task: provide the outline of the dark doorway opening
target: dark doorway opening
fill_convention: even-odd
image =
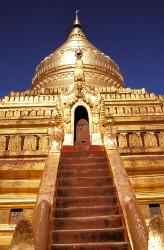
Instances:
[[[76,145],[83,144],[90,144],[90,139],[89,126],[89,122],[88,113],[85,107],[81,106],[78,106],[75,110],[74,130],[74,141]]]

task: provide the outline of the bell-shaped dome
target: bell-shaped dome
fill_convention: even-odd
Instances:
[[[73,28],[64,44],[62,45],[56,50],[51,54],[44,59],[37,67],[33,78],[32,85],[32,89],[40,88],[44,88],[65,87],[69,86],[74,80],[74,75],[76,64],[76,58],[75,53],[79,47],[83,54],[83,65],[85,77],[86,84],[91,85],[108,86],[112,86],[119,87],[124,86],[123,78],[120,72],[118,65],[108,56],[107,56],[88,41],[85,35],[82,30],[80,22],[76,13],[76,19],[74,23]]]

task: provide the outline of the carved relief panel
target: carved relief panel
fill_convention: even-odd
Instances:
[[[28,135],[30,136],[25,136],[24,142],[24,146],[23,149],[26,150],[36,150],[37,138],[36,136],[32,136]]]
[[[12,151],[21,150],[21,137],[18,135],[14,136],[10,136],[9,140],[8,149],[9,150],[14,150]]]
[[[37,111],[37,116],[43,116],[44,114],[44,110],[41,109]]]
[[[47,109],[46,111],[45,109],[45,116],[49,117],[51,114],[51,110]]]
[[[139,107],[133,106],[132,109],[132,113],[135,114],[139,114]]]
[[[15,112],[14,110],[14,117],[20,117],[20,110],[16,110]]]
[[[148,106],[147,109],[148,109],[148,113],[154,113],[154,107],[152,106]]]
[[[133,113],[131,111],[131,107],[127,107],[123,108],[125,109],[125,114],[128,114],[126,115]]]
[[[28,115],[28,110],[23,110],[21,113],[21,117],[27,117]]]
[[[164,132],[161,132],[159,135],[159,145],[163,147],[164,147]]]
[[[36,110],[31,110],[30,113],[31,118],[32,117],[36,116]]]
[[[161,106],[156,106],[155,108],[155,112],[158,113],[162,113],[162,109]]]
[[[6,137],[4,135],[0,135],[0,151],[4,151],[6,148]]]
[[[140,106],[140,113],[143,114],[147,114],[147,110],[146,107],[142,106],[141,108]]]
[[[144,135],[144,139],[145,147],[157,147],[158,145],[157,140],[153,132],[148,132],[150,133],[147,133]]]
[[[114,107],[110,107],[109,113],[112,114],[116,114],[116,108]]]
[[[141,137],[139,133],[132,133],[134,134],[130,134],[129,137],[129,146],[132,147],[142,147],[142,142]]]
[[[44,135],[42,136],[40,136],[39,141],[39,150],[45,151],[48,150],[49,146],[49,140],[48,136]]]
[[[117,107],[117,112],[119,115],[124,114],[124,108],[122,107]]]
[[[0,111],[0,118],[4,118],[5,116],[5,111]]]
[[[10,110],[8,111],[7,111],[6,115],[7,119],[8,117],[12,117],[13,116],[13,112],[14,111]]]
[[[126,133],[121,133],[123,134],[118,134],[118,140],[119,148],[127,148],[128,146],[127,142],[127,138]]]

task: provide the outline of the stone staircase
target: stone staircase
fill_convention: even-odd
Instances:
[[[95,148],[90,146],[90,149],[85,151],[75,150],[62,152],[57,181],[57,188],[55,196],[51,220],[51,224],[49,250],[71,250],[75,249],[82,250],[131,250],[129,243],[121,209],[119,205],[111,171],[110,170],[105,152],[102,148]]]

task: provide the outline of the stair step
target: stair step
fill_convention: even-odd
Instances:
[[[105,215],[114,215],[119,214],[119,206],[94,206],[92,207],[84,207],[66,208],[62,209],[60,208],[56,208],[56,210],[54,210],[52,216],[58,218],[67,218],[78,217],[82,217],[84,216],[89,217]]]
[[[68,218],[53,219],[52,222],[52,229],[55,230],[66,230],[91,229],[101,229],[106,227],[109,228],[114,228],[121,227],[122,225],[122,216],[120,215],[112,215],[112,216],[86,217]]]
[[[84,163],[78,162],[80,163],[67,163],[60,165],[60,170],[81,170],[96,169],[100,169],[105,168],[103,169],[108,169],[108,164],[106,162],[92,163],[87,163],[89,162]]]
[[[84,177],[68,178],[58,178],[57,181],[59,187],[74,187],[78,187],[85,186],[83,187],[98,186],[107,186],[107,185],[111,186],[113,185],[113,181],[112,177],[108,176],[110,177],[103,177],[99,178],[93,177]]]
[[[80,197],[97,196],[108,196],[115,195],[115,187],[113,186],[104,186],[96,187],[98,186],[93,186],[91,187],[67,187],[63,188],[63,187],[57,189],[57,197]]]
[[[60,164],[64,164],[79,163],[79,162],[84,163],[95,163],[102,162],[107,163],[107,161],[106,157],[102,156],[101,158],[101,156],[99,157],[91,156],[93,157],[87,156],[89,157],[78,156],[80,157],[67,157],[61,158],[60,163]]]
[[[113,186],[104,186],[96,187],[98,186],[93,186],[91,187],[74,187],[64,188],[62,187],[57,189],[57,197],[78,197],[95,196],[110,196],[115,194],[115,187]]]
[[[99,242],[116,242],[123,241],[124,239],[124,228],[122,227],[118,228],[114,228],[96,229],[90,229],[70,230],[60,230],[52,231],[52,242],[55,243],[63,243],[61,244],[68,243],[80,243]]]
[[[86,243],[62,244],[52,244],[50,248],[50,250],[71,250],[75,249],[80,250],[128,250],[128,243],[126,242],[111,242],[101,243],[98,242],[94,243]]]
[[[56,200],[56,207],[58,208],[75,207],[84,207],[89,206],[87,207],[94,206],[108,206],[117,205],[117,198],[112,196],[96,196],[92,197],[67,197],[61,198],[57,197]]]
[[[66,170],[60,170],[60,167],[59,169],[58,176],[59,178],[72,177],[78,177],[78,176],[82,177],[86,177],[90,176],[91,177],[95,177],[99,176],[100,177],[104,177],[110,175],[111,177],[112,173],[109,170],[105,168],[101,169],[102,168],[98,169],[88,169],[84,170],[84,169]]]
[[[103,151],[69,151],[71,152],[67,151],[69,152],[62,152],[61,155],[62,160],[64,158],[72,158],[76,157],[75,158],[79,157],[90,158],[105,157],[106,157],[106,153]]]

